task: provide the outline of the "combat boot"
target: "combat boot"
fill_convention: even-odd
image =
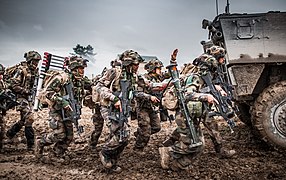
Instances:
[[[116,166],[112,166],[111,170],[110,168],[110,173],[118,173],[122,172],[122,168],[120,166],[114,165]]]
[[[101,162],[105,168],[109,169],[112,168],[112,164],[110,159],[103,154],[101,150],[99,153],[99,154]]]
[[[161,160],[161,165],[163,169],[169,169],[170,153],[169,155],[170,147],[160,147],[159,150],[159,152]]]
[[[219,154],[219,158],[229,158],[233,157],[236,153],[236,151],[234,150],[230,150],[222,149],[220,153]]]
[[[229,150],[221,146],[223,145],[220,144],[216,144],[215,146],[215,150],[219,158],[229,158],[233,157],[236,153],[236,151],[234,150]]]
[[[65,158],[63,154],[61,155],[57,154],[55,151],[51,151],[48,156],[48,163],[55,165],[55,166],[64,164],[68,164],[65,160]]]
[[[26,139],[27,141],[27,149],[28,151],[32,151],[34,146],[34,131],[32,127],[30,125],[29,127],[25,127],[25,131],[24,129]]]
[[[175,141],[176,140],[172,137],[167,138],[164,142],[163,140],[163,143],[162,143],[164,147],[168,147],[174,145]]]

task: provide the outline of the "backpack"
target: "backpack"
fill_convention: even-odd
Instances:
[[[47,89],[53,81],[57,78],[61,79],[61,82],[64,84],[68,81],[69,77],[67,73],[64,71],[54,70],[50,70],[45,74],[45,78],[44,78],[42,87],[39,91],[38,96],[36,97],[40,102],[41,105],[45,107],[48,106],[50,107],[54,105],[54,102],[53,102],[46,98],[47,93]]]
[[[25,78],[28,73],[26,69],[26,67],[25,69],[22,65],[22,63],[19,63],[15,65],[7,68],[5,70],[3,78],[5,82],[10,83],[11,79],[12,78],[14,77],[18,69],[20,69],[24,72]],[[24,84],[24,81],[23,82]]]
[[[178,100],[174,90],[174,86],[173,86],[169,88],[168,88],[163,95],[162,102],[162,106],[166,109],[172,111],[176,110],[176,109],[178,106]]]

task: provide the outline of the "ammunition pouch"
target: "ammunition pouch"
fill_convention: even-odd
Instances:
[[[191,117],[194,118],[200,118],[202,115],[203,110],[203,106],[202,102],[198,101],[190,101],[187,103],[187,107]]]

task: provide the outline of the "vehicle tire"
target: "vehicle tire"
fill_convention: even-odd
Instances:
[[[252,113],[252,123],[255,129],[261,136],[262,140],[264,140],[267,144],[286,149],[286,81],[281,81],[267,87],[256,99]]]
[[[248,126],[251,127],[252,125],[251,119],[250,106],[244,103],[237,103],[236,105],[239,111],[238,110],[237,115],[240,120],[241,121]]]

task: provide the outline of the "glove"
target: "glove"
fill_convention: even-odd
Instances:
[[[57,121],[55,119],[51,119],[50,118],[49,123],[50,128],[54,130],[55,129],[57,129],[58,125]]]

